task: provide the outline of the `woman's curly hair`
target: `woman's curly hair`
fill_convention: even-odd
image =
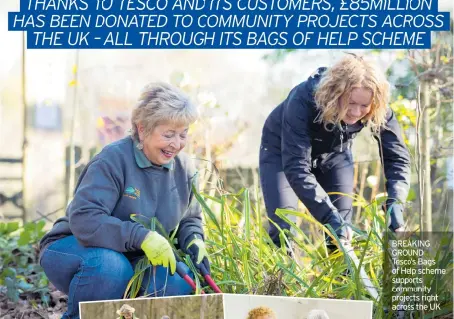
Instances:
[[[268,316],[275,319],[276,317],[275,313],[274,312],[271,308],[263,306],[260,306],[249,311],[247,318],[248,319],[255,319],[264,316]]]
[[[345,116],[348,110],[348,100],[353,89],[361,87],[370,90],[372,93],[371,111],[361,120],[376,133],[385,126],[386,120],[387,105],[389,98],[389,84],[385,78],[383,73],[372,63],[354,54],[348,54],[324,72],[315,92],[315,99],[316,105],[320,112],[316,121],[324,124],[325,128],[329,125],[339,125],[341,121]]]

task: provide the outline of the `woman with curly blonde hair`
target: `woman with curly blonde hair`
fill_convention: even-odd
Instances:
[[[119,310],[117,310],[117,314],[121,317],[117,317],[117,319],[138,319],[134,313],[135,313],[135,308],[132,307],[126,304],[123,304]]]
[[[263,306],[261,306],[250,310],[248,313],[247,319],[276,319],[276,316],[274,312],[271,308]]]
[[[385,207],[390,213],[388,225],[392,231],[402,231],[404,226],[403,211],[403,203],[408,195],[410,170],[410,157],[402,138],[399,124],[393,111],[387,107],[389,96],[389,85],[381,71],[373,64],[354,54],[348,54],[330,68],[320,68],[305,81],[295,87],[284,101],[274,109],[268,117],[263,128],[260,152],[260,176],[267,212],[271,220],[269,232],[274,244],[281,246],[279,229],[289,229],[289,225],[274,214],[277,208],[297,210],[297,203],[299,198],[310,212],[320,223],[330,225],[341,241],[348,242],[351,238],[350,224],[352,215],[352,198],[340,194],[351,194],[353,190],[353,163],[351,149],[353,139],[365,126],[371,129],[379,143],[380,154],[384,163],[388,197]]]

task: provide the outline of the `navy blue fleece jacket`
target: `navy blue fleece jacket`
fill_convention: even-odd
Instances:
[[[285,100],[273,110],[267,119],[263,129],[261,145],[280,157],[282,161],[282,168],[291,186],[299,198],[318,221],[324,224],[329,224],[335,229],[339,230],[338,235],[345,237],[345,229],[340,227],[344,221],[324,190],[317,181],[311,170],[316,161],[327,156],[332,153],[345,151],[348,144],[364,126],[360,121],[352,128],[346,129],[345,125],[341,127],[333,126],[331,130],[326,130],[324,125],[315,121],[319,112],[316,107],[314,99],[315,90],[326,68],[320,68],[315,74],[294,88]],[[386,117],[386,127],[381,129],[380,134],[376,138],[379,142],[381,155],[383,159],[389,203],[405,202],[409,191],[410,167],[410,158],[409,153],[403,141],[400,128],[395,115],[392,110],[388,109]],[[395,229],[404,224],[402,209],[402,205],[394,205],[391,213],[390,228]]]

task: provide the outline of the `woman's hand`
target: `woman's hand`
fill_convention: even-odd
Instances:
[[[210,273],[210,266],[208,258],[208,252],[207,252],[205,243],[201,237],[196,235],[195,234],[193,238],[188,244],[186,248],[185,246],[185,250],[190,256],[192,261],[197,268],[201,268],[200,267],[201,264],[205,266],[206,270]]]
[[[155,231],[150,231],[144,240],[141,245],[141,249],[144,251],[150,262],[154,266],[161,265],[165,267],[170,267],[170,271],[173,276],[176,270],[176,259],[173,251],[171,246],[167,240],[162,236]]]

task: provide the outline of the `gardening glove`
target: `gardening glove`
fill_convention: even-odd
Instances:
[[[173,276],[176,270],[176,259],[173,251],[171,246],[167,240],[162,236],[155,231],[150,231],[144,240],[141,245],[141,249],[144,251],[150,262],[154,266],[161,265],[165,267],[170,267],[170,272]]]
[[[194,234],[192,238],[188,239],[189,243],[186,246],[185,250],[189,255],[192,261],[197,268],[200,269],[202,264],[205,268],[210,275],[210,266],[208,258],[208,253],[206,249],[205,243],[200,235]]]

